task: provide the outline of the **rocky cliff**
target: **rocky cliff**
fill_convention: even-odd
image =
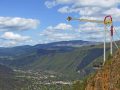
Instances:
[[[96,74],[90,78],[87,82],[87,86],[85,90],[120,90],[120,52],[117,52],[114,56],[113,58],[109,59],[103,67],[99,70],[98,70]]]

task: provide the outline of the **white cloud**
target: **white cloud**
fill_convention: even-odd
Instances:
[[[81,8],[79,12],[80,15],[94,15],[94,14],[99,12],[101,9],[102,8],[96,7],[83,7],[85,8]]]
[[[113,20],[116,21],[120,21],[119,16],[120,18],[120,9],[115,7],[113,8],[111,8],[103,12],[104,14],[108,15],[112,15],[113,16]]]
[[[7,40],[12,40],[18,42],[30,40],[30,37],[28,36],[22,36],[18,34],[16,34],[12,32],[6,32],[0,37]]]
[[[63,23],[61,23],[57,25],[53,27],[54,26],[49,26],[42,32],[40,34],[41,37],[44,37],[45,40],[42,41],[47,42],[61,41],[72,40],[73,40],[79,37],[80,37],[79,33],[75,33],[76,32],[74,31],[70,30],[74,28],[70,25]],[[73,33],[71,32],[75,32]]]
[[[88,22],[88,23],[81,24],[77,27],[76,28],[72,28],[72,30],[58,30],[54,28],[52,27],[54,26],[50,26],[44,30],[44,31],[40,33],[40,37],[43,38],[45,39],[40,41],[41,43],[45,43],[59,41],[63,41],[74,40],[78,40],[93,41],[97,41],[99,42],[104,40],[104,26],[94,23],[92,23]],[[110,27],[108,27],[108,31],[106,35],[107,42],[108,41],[110,40],[110,31],[109,33]],[[119,28],[120,27],[115,28],[118,30]],[[115,37],[116,37],[116,33],[114,33]],[[56,24],[55,28],[57,26]],[[118,39],[118,38],[114,38],[117,39]]]
[[[80,33],[82,40],[95,41],[104,41],[104,31],[105,29],[103,25],[101,25],[94,23],[86,23],[84,24],[80,24],[78,29],[77,29]],[[114,37],[113,35],[114,40],[119,40],[120,38],[119,36],[120,32],[119,31],[120,27],[118,26],[115,27],[116,31],[114,31]],[[110,39],[110,27],[108,26],[106,30],[107,30],[106,37],[106,41],[108,41],[109,43]]]
[[[14,41],[3,41],[5,42],[0,42],[0,47],[12,47],[16,45],[18,43]]]
[[[58,9],[58,12],[65,13],[71,13],[72,10],[71,10],[69,6],[65,6],[63,7]]]
[[[52,7],[56,6],[56,2],[54,1],[50,2],[52,1],[46,1],[45,4],[48,8],[52,8]]]
[[[54,0],[59,4],[69,4],[75,2],[72,0]]]
[[[53,43],[55,41],[64,41],[73,40],[77,38],[78,37],[80,37],[80,35],[75,34],[61,33],[55,33],[51,34],[48,34],[47,36],[51,42],[52,39]]]
[[[76,13],[81,17],[77,17],[79,18],[93,20],[97,20],[104,21],[104,17],[107,15],[112,15],[113,19],[114,22],[119,21],[120,21],[119,16],[120,18],[120,8],[117,6],[120,4],[120,0],[52,0],[48,0],[50,5],[51,2],[51,6],[50,8],[54,7],[55,6],[60,5],[58,11],[59,12],[63,14],[68,13],[70,14],[71,12],[73,16],[73,13],[77,14]],[[103,41],[104,39],[104,27],[105,26],[94,23],[87,23],[83,24],[84,23],[80,24],[77,28],[73,28],[72,26],[72,29],[70,32],[73,32],[73,35],[71,35],[71,33],[68,34],[73,38],[70,39],[90,40],[97,41]],[[50,36],[50,38],[53,38],[57,36],[58,36],[60,40],[60,37],[63,35],[64,36],[67,36],[67,34],[65,35],[63,34],[65,33],[60,34],[61,32],[56,32],[55,27],[53,29],[52,25],[51,28],[50,26],[46,32],[44,32],[44,35],[46,35],[46,37]],[[108,32],[107,37],[109,37],[109,33]],[[61,37],[65,39],[63,40],[67,40],[63,37]],[[54,1],[54,5],[52,4]],[[72,31],[73,29],[75,32]],[[55,34],[57,35],[54,35]],[[109,38],[108,39],[109,41]]]
[[[118,19],[120,15],[119,13],[120,11],[118,7],[119,3],[120,5],[120,0],[53,0],[51,1],[49,0],[49,3],[55,2],[55,5],[54,6],[63,4],[61,5],[63,6],[58,9],[58,12],[63,13],[77,13],[81,16],[80,17],[86,16],[90,16],[90,17],[94,16],[97,17],[102,16],[104,20],[104,17],[107,15],[112,15],[115,19],[114,21],[118,20]]]
[[[45,4],[48,8],[52,8],[53,7],[60,4],[70,4],[74,2],[73,0],[54,0],[50,1],[46,1]]]
[[[118,0],[90,0],[92,1],[88,0],[75,0],[77,1],[73,4],[76,6],[91,6],[102,7],[106,8],[107,6],[107,8],[115,6],[119,3],[120,3],[120,1]]]
[[[68,24],[64,23],[62,23],[58,24],[58,25],[54,27],[54,29],[67,30],[71,30],[72,28],[72,26]]]
[[[46,43],[50,42],[63,41],[75,40],[79,40],[76,38],[79,38],[81,36],[77,33],[72,33],[74,34],[67,33],[53,32],[48,31],[50,32],[48,33],[42,32],[44,33],[40,34],[43,38],[44,37],[46,38],[41,42],[43,43],[44,42],[48,42]]]
[[[64,7],[58,9],[58,12],[63,13],[79,13],[80,12],[82,8],[81,7],[79,8],[72,7],[68,6],[64,6]]]
[[[96,7],[77,7],[79,8],[73,7],[65,6],[63,7],[58,9],[58,12],[63,13],[79,13],[81,15],[92,15],[99,12],[101,9],[102,8]]]
[[[81,16],[80,19],[84,19],[95,20],[104,20],[104,17],[102,16],[97,16],[99,17],[95,16],[97,17],[87,16]]]
[[[97,31],[101,31],[105,28],[103,28],[97,24],[96,23],[92,23],[88,22],[89,23],[81,24],[79,26],[79,30],[86,32],[87,31],[92,32]]]
[[[57,25],[53,27],[54,26],[50,26],[46,29],[57,30],[71,30],[72,28],[72,26],[68,24],[64,23],[61,23]]]
[[[31,40],[31,37],[27,36],[19,35],[21,34],[14,33],[15,30],[15,32],[19,31],[23,31],[27,30],[36,29],[40,22],[38,21],[40,20],[33,19],[29,19],[17,17],[0,17],[0,31],[3,32],[4,32],[4,34],[0,36],[0,46],[4,47],[8,47],[20,45],[24,45],[29,43],[31,42],[27,42]]]
[[[5,32],[2,36],[1,34],[0,41],[0,47],[10,47],[17,46],[24,45],[33,40],[31,40],[31,37],[27,36],[25,36],[11,32]]]
[[[28,19],[17,17],[0,17],[0,29],[1,31],[14,30],[28,30],[37,28],[37,27],[39,23],[39,21],[35,19]]]
[[[103,28],[97,24],[95,23],[87,23],[83,24],[80,24],[79,27],[73,28],[71,29],[73,30],[67,30],[61,31],[62,28],[58,30],[55,28],[60,25],[59,24],[54,27],[50,26],[47,28],[41,33],[40,34],[41,38],[42,37],[46,39],[42,41],[46,42],[50,42],[61,41],[76,40],[87,40],[91,41],[89,40],[94,41],[103,41],[104,28]]]
[[[93,23],[87,22],[89,23],[81,24],[79,25],[78,30],[80,33],[82,37],[82,40],[95,41],[103,41],[104,37],[103,38],[104,32],[104,28],[101,26],[95,23]]]
[[[73,4],[75,6],[92,6],[103,7],[107,8],[105,7],[112,7],[118,4],[119,2],[120,4],[120,1],[118,0],[90,0],[92,1],[88,0],[52,0],[50,1],[51,0],[45,2],[46,7],[47,6],[49,6],[53,7],[60,4],[64,5],[67,4]],[[54,4],[53,5],[53,3],[54,3]]]

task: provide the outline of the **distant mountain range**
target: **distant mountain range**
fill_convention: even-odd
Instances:
[[[47,85],[49,86],[43,85],[46,83],[56,82],[63,81],[61,82],[71,81],[78,80],[82,79],[87,76],[96,71],[95,70],[93,67],[93,64],[103,62],[103,46],[102,44],[97,42],[93,42],[77,40],[78,41],[65,41],[52,43],[44,44],[40,44],[33,46],[29,46],[29,45],[13,47],[9,48],[5,48],[1,47],[0,50],[0,90],[22,90],[20,89],[26,90],[36,90],[35,87],[38,88],[50,88],[51,86]],[[109,45],[107,45],[106,51],[107,49],[107,54],[109,57]],[[54,86],[52,87],[54,88],[56,87]],[[39,90],[43,90],[45,89],[41,89]],[[61,88],[60,85],[59,88]]]
[[[57,51],[61,50],[62,51],[63,50],[65,51],[68,50],[71,46],[72,48],[75,47],[87,46],[97,44],[97,42],[93,42],[78,40],[74,40],[76,41],[64,41],[51,43],[45,44],[40,44],[33,46],[26,45],[24,46],[19,46],[10,48],[6,48],[2,47],[0,49],[0,56],[14,56],[20,54],[22,54],[35,51],[39,49],[44,50],[42,49],[47,50],[52,50],[50,51],[55,50],[59,50]]]
[[[63,74],[67,77],[83,76],[88,74],[95,70],[92,69],[92,63],[96,61],[96,59],[102,58],[101,57],[103,53],[103,50],[99,42],[94,42],[84,41],[78,40],[76,41],[65,41],[52,43],[44,44],[40,44],[33,46],[25,45],[27,46],[20,46],[9,48],[0,48],[0,63],[8,66],[14,69],[31,70],[39,72],[43,71],[44,72],[53,72],[59,74]],[[80,71],[82,71],[82,73],[77,73]]]

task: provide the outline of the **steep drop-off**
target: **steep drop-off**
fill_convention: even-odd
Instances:
[[[109,59],[106,63],[102,68],[103,69],[99,70],[98,71],[95,75],[90,78],[89,79],[87,82],[87,86],[85,90],[120,90],[120,52],[117,52],[114,56],[113,58]]]

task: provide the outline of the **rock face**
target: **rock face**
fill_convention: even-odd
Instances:
[[[86,89],[84,90],[120,90],[120,52],[117,52],[113,58],[108,61],[107,62],[104,67],[100,70],[97,70],[99,71],[95,74],[97,75],[95,75],[88,80]]]

